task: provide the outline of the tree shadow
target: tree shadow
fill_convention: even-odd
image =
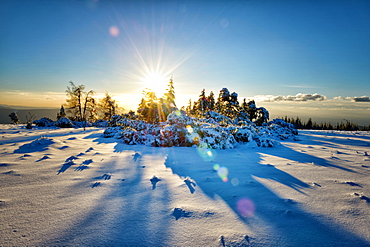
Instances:
[[[285,172],[278,169],[271,165],[261,165],[262,157],[256,151],[268,150],[264,148],[249,150],[218,150],[217,155],[213,162],[206,162],[198,155],[196,150],[190,148],[183,154],[174,149],[169,152],[164,165],[171,169],[173,173],[181,177],[191,177],[203,192],[212,199],[221,198],[240,218],[246,224],[253,228],[259,229],[259,222],[266,222],[280,238],[284,246],[366,246],[370,244],[340,226],[330,225],[324,217],[320,220],[314,215],[306,211],[297,203],[293,199],[280,197],[269,188],[260,182],[260,178],[276,181],[300,193],[305,194],[305,190],[311,190],[309,185]],[[324,166],[347,170],[324,162],[320,158],[304,155],[298,158],[304,158],[318,162]],[[226,177],[220,172],[221,168],[216,171],[212,167],[216,165],[228,171]],[[285,157],[290,158],[292,150],[282,147],[283,152],[288,152]],[[257,238],[263,236],[266,232],[261,231]],[[270,243],[272,245],[283,246],[279,243]]]
[[[311,155],[306,153],[297,151],[292,149],[285,145],[281,145],[281,146],[274,148],[261,150],[261,153],[263,153],[290,160],[291,160],[302,163],[308,163],[312,164],[316,166],[326,167],[339,169],[345,171],[353,173],[357,173],[357,172],[351,169],[347,168],[334,164],[333,164],[322,158],[314,156]]]
[[[164,183],[155,190],[149,189],[149,178],[144,177],[144,169],[141,168],[143,164],[140,159],[133,161],[132,158],[133,151],[127,146],[128,150],[124,150],[99,170],[94,173],[90,181],[82,181],[72,187],[71,192],[77,189],[89,193],[96,198],[95,202],[89,206],[83,207],[83,213],[75,223],[58,234],[52,236],[48,239],[42,240],[38,245],[45,246],[158,246],[168,246],[167,241],[170,241],[171,236],[168,232],[169,226],[168,220],[171,216],[168,207],[170,203],[169,191],[167,185]],[[146,152],[154,154],[149,151],[143,151],[139,148],[141,154]],[[121,178],[119,179],[112,179],[113,176]],[[104,175],[100,175],[103,171]],[[165,213],[168,209],[169,213]],[[122,168],[123,163],[125,168]]]
[[[65,163],[64,163],[60,169],[58,170],[57,175],[60,175],[58,174],[63,173],[71,167],[71,166],[76,165],[73,161],[69,161]]]
[[[341,133],[339,135],[334,132],[330,132],[310,131],[301,131],[300,134],[302,136],[310,136],[310,140],[317,143],[317,145],[327,146],[329,147],[336,148],[340,146],[338,145],[345,145],[357,147],[370,147],[370,137],[368,136],[360,135],[356,135],[356,131],[352,134],[345,134],[345,132]]]

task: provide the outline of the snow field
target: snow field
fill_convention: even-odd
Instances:
[[[251,147],[240,145],[233,149],[204,151],[191,147],[170,147],[164,148],[139,145],[126,145],[119,139],[102,137],[103,129],[96,128],[80,129],[64,129],[36,128],[30,131],[18,126],[0,125],[0,246],[57,246],[260,246],[370,246],[370,181],[370,161],[365,154],[370,152],[370,133],[363,132],[299,131],[299,142],[285,140],[279,146],[271,148]]]

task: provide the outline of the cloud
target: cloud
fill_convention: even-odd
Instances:
[[[370,98],[367,96],[362,96],[360,97],[353,97],[353,100],[356,102],[370,102]]]
[[[352,100],[354,102],[370,102],[370,98],[369,96],[353,97],[346,97],[339,96],[332,98],[335,100]]]
[[[294,96],[290,95],[286,96],[280,96],[282,95],[277,96],[271,95],[261,95],[255,96],[256,100],[262,102],[267,102],[286,101],[321,101],[326,100],[326,96],[315,93],[316,94],[305,94],[299,93]]]

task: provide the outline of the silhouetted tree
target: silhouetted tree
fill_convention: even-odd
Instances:
[[[102,112],[103,118],[103,119],[108,120],[114,115],[116,114],[116,109],[118,108],[118,104],[116,102],[108,92],[106,92],[105,95],[105,97],[100,100],[98,104],[101,114]]]
[[[95,101],[92,96],[94,93],[93,89],[85,93],[85,87],[84,85],[80,85],[76,86],[71,80],[70,82],[70,86],[68,86],[66,91],[68,99],[66,99],[67,103],[66,102],[67,109],[72,115],[72,119],[78,121],[86,121],[87,117],[87,113],[92,111],[91,107],[94,107],[95,103]]]
[[[19,124],[21,122],[19,116],[15,113],[17,112],[13,112],[8,115],[10,118],[13,124]]]
[[[61,118],[67,117],[66,116],[65,110],[63,105],[61,105],[61,107],[58,113],[57,114],[57,120],[59,120]]]

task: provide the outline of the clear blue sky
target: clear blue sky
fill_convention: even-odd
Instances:
[[[333,103],[347,105],[360,103],[343,99],[370,95],[370,1],[255,1],[117,1],[93,0],[39,1],[1,0],[0,5],[0,99],[0,104],[42,105],[44,95],[45,105],[59,105],[61,98],[70,80],[101,93],[125,94],[136,95],[137,102],[143,87],[141,80],[149,70],[157,70],[169,77],[173,74],[176,94],[198,94],[204,88],[217,94],[223,86],[235,91],[242,97],[253,98],[258,95],[284,96],[315,93],[327,97],[310,108],[322,108],[325,101],[328,105],[333,97],[342,96]],[[370,106],[366,99],[359,106],[362,110],[361,114],[369,114]],[[135,101],[127,97],[126,105],[138,105]],[[284,101],[284,108],[298,103],[293,100],[289,106]]]

